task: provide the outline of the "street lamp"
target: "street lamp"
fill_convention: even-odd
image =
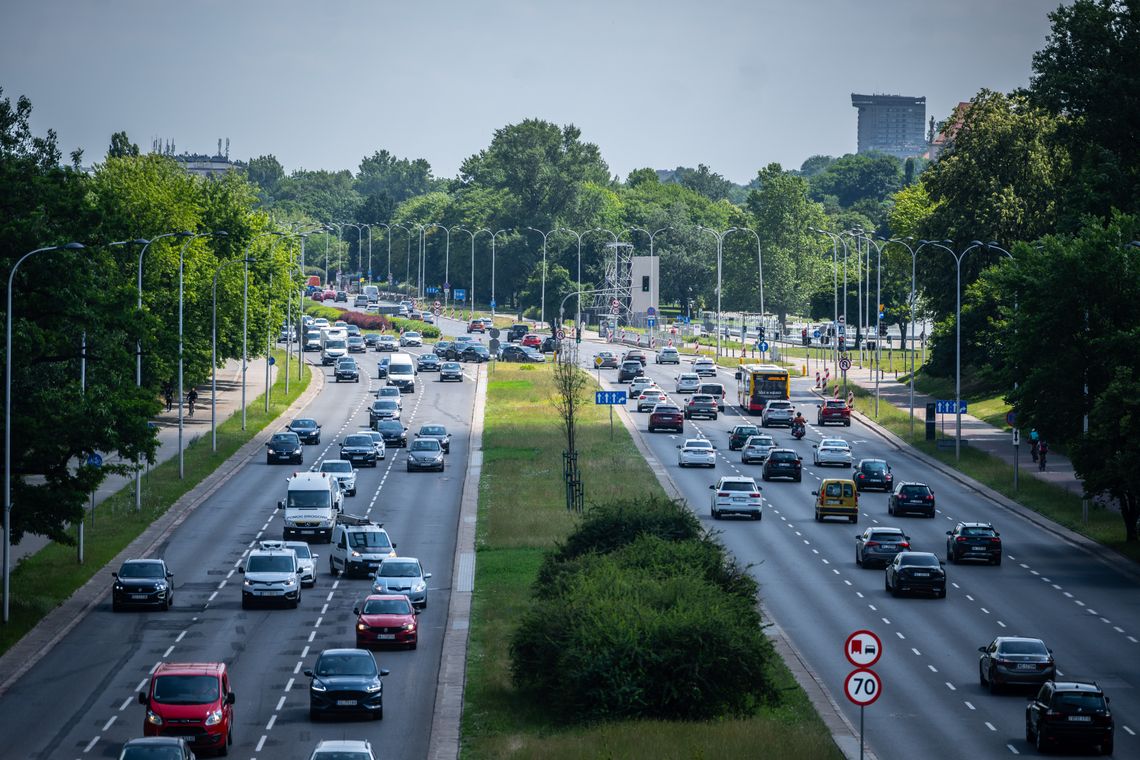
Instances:
[[[722,328],[722,314],[721,310],[722,300],[722,269],[723,241],[725,236],[733,230],[730,229],[723,232],[718,232],[712,229],[698,225],[697,229],[713,235],[716,240],[717,272],[717,347],[716,349],[718,358],[721,354]]]
[[[578,294],[575,324],[576,336],[577,331],[581,329],[581,301],[582,291],[581,266],[582,236],[590,231],[581,234],[571,229],[564,227],[553,229],[550,234],[558,232],[566,232],[573,235],[577,238],[577,276]],[[560,306],[559,324],[561,327],[562,317],[562,306]],[[564,305],[565,299],[563,299],[562,305]]]
[[[257,233],[249,242],[244,259],[245,263],[243,275],[243,311],[241,383],[242,387],[241,398],[242,430],[245,431],[247,419],[246,403],[248,352],[248,309],[249,263],[255,260],[251,255],[252,245],[261,237],[269,235],[278,239],[286,234],[280,231],[270,230]],[[326,287],[328,283],[328,253],[327,242],[331,225],[324,225],[323,229],[326,234]],[[276,240],[270,244],[270,256]]]
[[[833,370],[838,378],[838,335],[839,331],[838,286],[838,262],[837,255],[839,239],[839,234],[817,228],[809,228],[809,230],[829,237],[832,241],[833,259],[833,299],[835,335],[832,343],[833,365]]]
[[[362,268],[363,241],[363,229],[369,225],[358,223],[344,222],[340,225],[355,228],[358,233],[358,268]],[[369,241],[371,240],[370,227],[369,229]]]
[[[393,225],[377,222],[375,226],[384,226],[386,230],[387,245],[388,253],[387,278],[388,288],[392,289],[391,278],[391,228]],[[369,270],[371,273],[371,236],[369,231]]]
[[[429,228],[434,227],[442,229],[446,232],[445,265],[444,287],[445,291],[445,307],[450,299],[450,294],[451,290],[449,276],[449,261],[450,239],[451,230],[447,227],[438,223],[430,223],[425,227]],[[425,258],[426,256],[426,247],[425,249]]]
[[[453,229],[467,233],[470,237],[471,247],[471,274],[469,300],[469,314],[471,319],[473,319],[475,298],[475,251],[474,242],[475,234],[479,231],[472,231],[460,225],[455,225]]]
[[[879,409],[879,385],[881,370],[881,332],[880,327],[884,315],[881,309],[881,262],[882,244],[877,242],[870,237],[861,233],[868,244],[875,247],[877,255],[876,262],[876,323],[874,329],[876,348],[874,356],[875,372],[875,416],[878,417]],[[868,324],[872,320],[868,314]],[[867,329],[871,329],[869,324]]]
[[[758,233],[749,228],[741,227],[734,227],[724,232],[725,236],[735,231],[745,231],[751,233],[756,240],[757,246],[759,281],[759,288],[761,319],[761,324],[763,324],[765,314],[764,281],[762,263],[761,243]],[[745,332],[742,324],[742,341]]]
[[[11,515],[12,504],[11,493],[11,384],[13,301],[13,287],[15,275],[21,263],[35,254],[49,252],[82,250],[86,246],[77,242],[72,242],[59,246],[41,247],[25,254],[15,262],[9,274],[7,294],[5,372],[5,400],[4,475],[4,536],[3,559],[3,621],[6,625],[9,621],[10,593]]]
[[[249,258],[227,260],[218,266],[213,277],[212,324],[212,368],[211,391],[211,433],[212,451],[217,451],[216,421],[216,410],[217,390],[216,386],[217,368],[217,290],[218,276],[223,269],[231,264],[243,262],[248,266]]]
[[[547,237],[551,232],[543,232],[533,227],[528,226],[526,229],[539,233],[543,239],[543,259],[541,283],[541,295],[540,322],[545,326],[545,289],[546,275]]]
[[[514,230],[504,228],[494,232],[487,228],[480,228],[476,233],[486,232],[492,236],[492,251],[491,274],[491,291],[490,306],[493,318],[497,305],[495,292],[495,273],[496,251],[496,242],[498,234],[506,234]]]
[[[425,233],[426,226],[418,223],[409,222],[410,227],[417,228],[419,232],[418,245],[417,289],[417,297],[422,299],[424,295],[425,286],[424,288],[426,250]]]
[[[918,250],[914,248],[905,241],[914,241],[910,236],[902,238],[893,238],[885,241],[889,244],[896,243],[906,248],[912,257],[912,272],[910,298],[910,316],[909,323],[911,336],[910,343],[910,374],[909,378],[910,432],[912,439],[914,435],[914,393],[915,371],[914,362],[915,358],[914,337],[916,313],[916,262]]]

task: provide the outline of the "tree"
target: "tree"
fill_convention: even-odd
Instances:
[[[582,407],[586,402],[587,389],[592,383],[590,376],[579,368],[574,362],[561,357],[555,365],[552,376],[554,390],[552,401],[561,420],[568,447],[564,453],[567,477],[566,488],[566,507],[568,511],[581,513],[582,509],[582,486],[576,445],[577,419]]]
[[[280,183],[285,177],[284,168],[273,154],[269,154],[250,159],[246,167],[246,177],[261,190],[262,205],[270,205],[275,197]]]
[[[683,186],[692,190],[714,201],[725,200],[729,199],[735,186],[733,183],[703,164],[698,164],[697,169],[678,167],[675,171],[676,180]]]
[[[120,131],[112,134],[111,141],[106,158],[120,158],[130,156],[138,156],[140,153],[138,145],[131,143],[125,131]]]
[[[850,207],[862,200],[870,200],[877,204],[885,200],[902,186],[903,175],[900,160],[887,154],[875,153],[846,154],[834,160],[821,170],[810,176],[810,196],[817,201],[827,196],[834,196],[842,207]]]
[[[547,261],[545,287],[545,296],[546,317],[553,333],[557,328],[559,306],[565,296],[578,290],[567,268]],[[543,266],[540,258],[530,274],[523,289],[519,294],[520,306],[525,309],[542,309],[542,274]],[[575,300],[572,298],[567,300],[567,312],[572,314],[570,306]]]
[[[835,159],[830,156],[816,154],[810,157],[804,161],[798,173],[803,177],[810,178],[824,171],[834,163]]]
[[[359,194],[366,197],[377,196],[387,196],[393,203],[398,204],[409,198],[440,189],[439,184],[433,177],[430,163],[424,159],[398,159],[386,150],[380,150],[361,160],[356,180],[356,189]],[[386,217],[376,221],[388,221]]]
[[[634,169],[627,175],[626,186],[632,188],[646,183],[657,184],[660,182],[656,171],[650,168]]]

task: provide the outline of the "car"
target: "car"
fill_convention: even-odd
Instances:
[[[385,445],[399,448],[403,448],[407,446],[407,434],[408,428],[397,420],[381,420],[376,423],[375,430],[380,433],[383,438]]]
[[[377,338],[376,347],[376,352],[394,352],[398,351],[399,345],[399,341],[395,335],[382,334]]]
[[[287,427],[288,431],[296,433],[302,442],[306,444],[320,444],[320,425],[314,420],[310,418],[298,418],[291,421]]]
[[[746,441],[751,437],[761,434],[759,430],[754,424],[737,424],[731,430],[729,436],[729,450],[733,451],[741,449]]]
[[[194,750],[227,754],[232,744],[233,706],[236,700],[229,678],[227,666],[220,662],[159,662],[151,672],[146,690],[138,694],[138,702],[146,708],[142,732],[145,737],[173,736],[185,738]]]
[[[338,291],[331,289],[325,289],[322,294],[323,300],[335,300]]]
[[[1056,666],[1052,651],[1041,639],[1016,636],[997,636],[987,645],[979,647],[979,683],[993,695],[1001,687],[1007,685],[1030,685],[1039,686],[1056,678]]]
[[[311,326],[319,330],[320,328],[329,327],[330,324],[327,318],[323,317],[316,317],[311,321]]]
[[[494,327],[494,321],[492,317],[484,317],[480,318],[486,328],[490,329],[490,328]]]
[[[389,398],[378,398],[369,406],[369,424],[374,427],[378,420],[388,419],[400,419],[401,415],[401,404],[393,399]]]
[[[386,460],[386,446],[383,436],[378,431],[371,429],[363,432],[371,437],[377,453],[378,460]]]
[[[746,464],[754,462],[762,462],[766,461],[772,449],[775,448],[775,441],[770,435],[757,433],[759,434],[749,436],[740,448],[741,452],[741,463]]]
[[[400,335],[399,344],[402,347],[417,347],[422,346],[422,337],[420,333],[415,331],[406,331]]]
[[[655,387],[650,387],[642,391],[636,399],[636,410],[639,412],[645,412],[650,411],[658,404],[666,403],[668,399],[664,392]]]
[[[1025,739],[1042,754],[1058,746],[1083,745],[1096,748],[1101,754],[1112,755],[1114,747],[1114,719],[1109,706],[1109,699],[1095,681],[1046,681],[1025,708]]]
[[[722,383],[706,383],[702,382],[696,391],[697,394],[702,394],[711,396],[716,400],[719,411],[723,412],[725,408],[726,389]]]
[[[435,317],[433,313],[429,312],[424,312],[421,316],[421,321],[427,324],[435,324]]]
[[[887,566],[885,572],[885,590],[894,596],[909,592],[914,593],[928,592],[939,598],[946,598],[946,575],[939,558],[930,552],[901,551]]]
[[[664,429],[673,430],[678,433],[684,433],[684,418],[681,408],[671,403],[658,403],[651,409],[648,422],[648,432]]]
[[[321,348],[321,339],[320,332],[316,330],[308,330],[305,334],[302,348],[305,352],[314,351],[319,351]]]
[[[417,371],[421,372],[428,371],[439,371],[441,363],[439,357],[433,353],[424,353],[417,356]]]
[[[450,454],[450,434],[444,425],[436,423],[429,423],[421,426],[421,427],[415,438],[430,438],[439,441],[444,454]]]
[[[1002,560],[1002,542],[999,534],[990,523],[976,522],[958,522],[952,530],[946,532],[946,560],[952,563],[964,561],[983,560],[990,564],[1000,565]]]
[[[706,466],[712,468],[716,466],[716,449],[711,442],[703,438],[688,439],[682,444],[676,445],[679,450],[678,459],[678,467],[699,466]]]
[[[695,375],[696,374],[701,377],[715,377],[717,373],[716,363],[711,358],[703,357],[693,361]]]
[[[664,347],[657,351],[655,358],[655,364],[680,364],[680,355],[676,348],[670,347]]]
[[[618,358],[611,351],[601,351],[594,355],[594,365],[596,369],[617,369],[619,365]]]
[[[640,395],[641,391],[648,387],[656,387],[656,383],[650,378],[643,375],[640,375],[632,380],[629,385],[628,398],[635,398]]]
[[[357,472],[349,461],[341,459],[324,459],[319,466],[312,469],[317,472],[326,473],[338,481],[338,485],[347,496],[356,496],[356,480]]]
[[[328,714],[365,714],[374,719],[383,719],[383,677],[389,675],[389,670],[378,668],[374,657],[368,650],[342,648],[322,650],[311,669],[304,670],[304,675],[310,678],[309,701],[310,720],[315,721]]]
[[[685,407],[685,419],[692,419],[699,416],[716,420],[718,417],[718,408],[716,400],[712,396],[705,394],[695,394],[690,397],[688,402]]]
[[[391,399],[395,401],[402,407],[403,395],[398,387],[394,386],[387,385],[378,387],[373,394],[378,398]]]
[[[335,382],[348,381],[359,383],[359,369],[355,359],[349,357],[345,357],[338,360],[334,372]]]
[[[278,342],[294,342],[297,337],[297,332],[296,327],[289,325],[283,325],[279,331]]]
[[[556,337],[546,335],[538,349],[542,353],[555,353],[559,351],[561,343]]]
[[[341,290],[337,290],[339,291],[335,291],[334,298],[334,302],[348,302],[348,292]]]
[[[173,603],[173,574],[162,559],[129,559],[122,564],[117,572],[111,572],[114,579],[112,586],[112,610],[117,612],[129,607],[152,607],[162,610],[169,610]]]
[[[466,345],[473,343],[478,343],[480,339],[466,335],[462,335],[455,338],[453,342],[453,348],[457,351],[461,350]]]
[[[899,552],[910,550],[910,537],[904,534],[901,529],[892,527],[872,527],[855,536],[855,564],[867,569],[877,563],[881,563],[884,567],[892,561]]]
[[[546,357],[536,348],[526,346],[522,346],[523,357],[522,361],[526,362],[541,363],[546,362]]]
[[[527,353],[522,346],[515,344],[504,344],[500,350],[500,360],[507,362],[524,362],[529,361]]]
[[[815,466],[830,466],[835,465],[852,467],[852,457],[850,445],[842,439],[824,438],[817,444],[813,444],[814,453],[813,460]]]
[[[363,336],[350,334],[347,339],[347,348],[349,353],[365,353],[367,349]]]
[[[460,361],[482,363],[490,360],[491,356],[489,349],[484,345],[476,343],[472,343],[465,346],[458,354],[456,358]]]
[[[431,470],[444,471],[444,456],[442,446],[439,441],[433,438],[415,438],[408,449],[407,465],[407,472],[418,470]]]
[[[379,303],[376,301],[369,301],[366,307],[366,311],[373,312],[378,312],[380,307]]]
[[[297,433],[286,431],[273,434],[266,444],[267,449],[266,458],[266,464],[272,464],[280,462],[298,464],[303,463],[303,451],[301,439]]]
[[[890,496],[888,503],[888,513],[892,515],[902,515],[910,513],[916,513],[925,515],[930,518],[935,517],[936,507],[936,502],[933,490],[926,483],[910,482],[898,482]]]
[[[297,608],[301,599],[301,589],[299,567],[295,553],[282,547],[278,549],[262,549],[252,550],[238,571],[243,575],[241,603],[243,609],[249,609],[255,602],[268,601],[280,601],[293,608]]]
[[[450,353],[452,345],[451,341],[439,340],[433,347],[433,353],[442,360],[450,359]]]
[[[524,347],[528,347],[538,349],[541,347],[542,337],[533,333],[528,333],[522,337],[520,344]]]
[[[419,560],[414,557],[401,556],[383,559],[375,572],[372,588],[372,594],[402,594],[418,609],[426,609],[428,603],[427,596],[427,580],[432,577],[432,573],[425,573]]]
[[[375,444],[370,436],[365,433],[354,433],[346,437],[340,444],[340,458],[356,465],[366,466],[374,468],[377,466],[378,458]]]
[[[310,756],[309,760],[376,760],[370,743],[366,740],[321,740]]]
[[[694,373],[683,373],[675,376],[675,392],[678,394],[688,394],[697,392],[700,385],[700,377]]]
[[[623,362],[630,361],[635,359],[639,361],[643,368],[647,363],[647,356],[645,351],[640,349],[629,349],[623,354],[622,359]]]
[[[459,363],[453,361],[443,362],[440,366],[439,382],[454,380],[459,382],[463,382],[463,371],[462,367]]]
[[[304,541],[282,541],[283,548],[293,551],[297,558],[300,579],[302,587],[314,587],[316,582],[315,560],[320,556],[313,553],[309,544]],[[268,541],[261,541],[262,548],[266,548]]]
[[[353,308],[366,308],[368,304],[368,297],[362,294],[355,295],[353,302]]]
[[[768,427],[775,425],[785,425],[791,427],[795,414],[795,409],[791,401],[777,399],[768,401],[765,405],[761,415],[761,426]]]
[[[762,473],[762,480],[767,481],[780,477],[786,477],[796,482],[802,482],[802,459],[798,452],[789,448],[771,448],[764,462]]]
[[[617,382],[622,383],[631,381],[636,378],[644,375],[644,367],[637,359],[623,361],[619,369]]]
[[[363,335],[364,342],[366,347],[371,347],[375,348],[378,344],[381,336],[379,333],[367,333]]]
[[[826,424],[838,423],[849,427],[851,423],[850,414],[851,410],[843,399],[828,399],[822,404],[817,405],[817,426],[822,426]]]
[[[466,332],[469,334],[474,332],[483,333],[486,331],[486,327],[481,319],[470,320],[467,326]]]
[[[861,460],[854,466],[853,479],[859,491],[874,488],[887,492],[893,489],[893,476],[890,466],[884,459],[866,458]]]
[[[761,520],[763,503],[761,490],[752,478],[740,476],[723,476],[716,484],[708,486],[714,492],[711,498],[710,511],[713,519],[719,519],[730,514],[742,514],[750,517],[754,520]]]
[[[405,593],[374,593],[368,595],[359,606],[353,608],[353,612],[357,615],[356,632],[356,647],[364,649],[376,646],[401,646],[411,649],[416,649],[418,642],[418,609],[413,606]]]
[[[357,336],[363,337],[362,329],[356,324],[347,324],[344,329],[346,330],[348,337]]]
[[[391,356],[385,356],[378,361],[377,366],[378,378],[383,379],[387,377],[391,360]]]
[[[524,323],[517,323],[508,328],[506,339],[509,342],[521,341],[524,336],[530,331],[530,326]]]
[[[186,739],[180,736],[155,736],[132,739],[124,744],[118,756],[118,760],[195,760],[196,756],[191,749]]]

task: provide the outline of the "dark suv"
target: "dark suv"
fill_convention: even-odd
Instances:
[[[888,514],[895,515],[916,512],[931,518],[935,517],[936,502],[934,493],[930,487],[924,483],[906,482],[900,482],[896,486],[888,501]]]
[[[618,379],[618,383],[626,383],[637,377],[644,375],[643,365],[636,359],[631,360],[623,361],[619,370]]]
[[[730,433],[729,442],[729,450],[733,451],[741,449],[750,436],[759,435],[760,432],[757,426],[749,424],[735,425]]]
[[[861,491],[866,489],[875,488],[885,491],[891,491],[893,484],[893,476],[890,467],[886,461],[881,459],[862,459],[856,465],[853,476],[857,489]]]
[[[778,448],[772,448],[769,453],[764,463],[762,474],[762,480],[767,481],[777,477],[787,477],[796,482],[802,482],[802,461],[799,454],[794,449]]]
[[[1026,707],[1025,720],[1026,741],[1034,745],[1042,753],[1056,746],[1079,744],[1098,748],[1102,754],[1108,755],[1113,752],[1114,736],[1114,721],[1108,706],[1109,699],[1095,682],[1071,682],[1047,681],[1041,687],[1036,696]]]
[[[359,382],[359,370],[354,358],[346,357],[338,360],[334,371],[335,381],[338,383],[342,381],[351,382]]]
[[[698,416],[715,420],[718,418],[718,409],[716,400],[712,396],[705,394],[695,394],[690,397],[688,402],[684,409],[684,415],[685,419],[692,419]]]
[[[1002,557],[1002,545],[1000,535],[990,523],[970,522],[958,522],[953,530],[947,531],[946,558],[951,563],[964,560],[986,560],[989,564],[1000,565]]]

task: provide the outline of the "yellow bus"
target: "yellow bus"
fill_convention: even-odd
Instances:
[[[790,380],[788,371],[780,366],[757,364],[746,364],[739,367],[736,373],[738,384],[738,403],[741,410],[756,414],[762,411],[769,400],[788,400],[790,396]]]

